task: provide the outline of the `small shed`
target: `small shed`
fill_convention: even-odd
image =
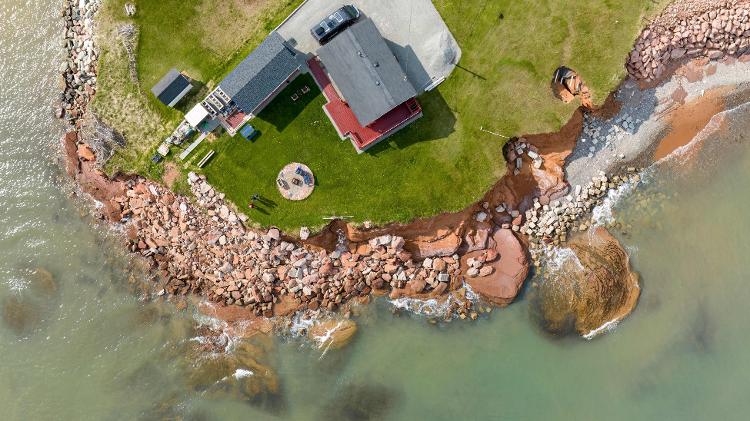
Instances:
[[[178,103],[193,87],[188,78],[184,75],[173,68],[150,90],[159,101],[168,106],[172,107]]]
[[[256,136],[258,132],[257,131],[252,125],[248,124],[247,123],[240,131],[241,136],[248,140],[252,141],[255,136]]]

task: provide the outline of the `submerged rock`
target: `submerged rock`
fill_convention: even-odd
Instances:
[[[573,331],[585,337],[608,323],[619,321],[628,315],[636,305],[640,292],[637,273],[630,271],[628,256],[617,240],[605,228],[598,228],[587,234],[580,235],[570,240],[569,247],[576,256],[569,256],[562,261],[559,268],[547,271],[532,300],[532,308],[536,317],[544,330],[554,335],[562,335]]]
[[[385,419],[389,413],[396,404],[398,400],[398,393],[394,390],[380,384],[358,383],[344,385],[334,398],[323,407],[323,410],[318,419],[325,420],[368,420]]]
[[[41,320],[39,309],[29,300],[17,295],[11,295],[3,300],[2,311],[2,319],[4,324],[17,335],[21,336],[29,332],[35,328]]]
[[[272,342],[269,337],[256,337],[254,341],[242,340],[231,345],[228,351],[222,350],[228,343],[218,343],[213,337],[204,336],[204,341],[214,342],[209,346],[213,352],[207,352],[205,345],[195,348],[196,354],[188,357],[189,366],[188,385],[195,390],[203,392],[205,396],[217,399],[240,399],[274,413],[280,413],[283,409],[283,401],[281,393],[279,379],[276,373],[271,367],[271,356],[270,349]]]
[[[38,267],[40,268],[35,269],[31,278],[31,285],[35,292],[48,298],[56,294],[58,290],[57,282],[56,282],[52,273],[44,268]]]

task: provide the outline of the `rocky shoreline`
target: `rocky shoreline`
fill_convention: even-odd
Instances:
[[[202,177],[191,173],[188,180],[195,199],[177,195],[157,184],[137,176],[108,178],[98,169],[92,148],[81,141],[76,131],[96,88],[96,51],[93,42],[93,18],[97,1],[66,2],[63,15],[66,23],[65,47],[70,59],[61,70],[65,85],[60,116],[64,115],[72,130],[63,138],[70,173],[85,191],[103,204],[102,217],[125,228],[128,250],[148,258],[162,280],[157,288],[159,295],[196,295],[226,307],[243,307],[249,317],[287,316],[296,312],[335,311],[374,295],[387,295],[391,298],[442,299],[455,298],[446,317],[477,318],[472,300],[466,299],[467,285],[489,303],[501,306],[511,303],[522,287],[530,269],[529,247],[534,264],[540,264],[536,251],[548,245],[563,246],[571,233],[588,230],[589,224],[580,222],[611,190],[640,179],[635,165],[619,173],[595,175],[587,185],[571,188],[566,179],[566,161],[571,154],[584,127],[584,112],[580,108],[560,132],[513,139],[504,150],[509,171],[480,201],[461,212],[381,228],[361,229],[336,220],[321,233],[303,241],[272,228],[261,232],[244,226],[245,219]],[[651,80],[657,73],[640,65],[656,61],[635,59],[658,49],[644,47],[662,18],[642,33],[626,66],[635,79]],[[742,52],[731,43],[725,45],[729,55]],[[747,16],[742,12],[718,16]],[[722,2],[733,7],[745,2]],[[700,8],[698,13],[714,13]]]
[[[60,66],[61,103],[56,112],[57,118],[64,118],[68,124],[75,126],[86,111],[88,104],[96,93],[98,52],[94,44],[94,17],[100,1],[96,0],[77,1],[73,0],[63,0],[62,16],[65,26],[62,45],[67,59]]]
[[[672,4],[644,30],[636,41],[635,46],[628,59],[626,68],[632,77],[647,81],[657,79],[665,74],[671,63],[683,59],[705,57],[716,60],[729,56],[740,56],[750,51],[750,2],[743,0],[724,0],[711,2],[698,0],[679,0]]]

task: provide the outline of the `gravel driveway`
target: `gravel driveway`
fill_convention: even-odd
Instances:
[[[401,64],[418,93],[424,92],[427,87],[446,78],[453,70],[461,55],[461,51],[455,39],[430,0],[349,0],[348,3],[356,6],[364,16],[370,17],[388,42],[391,49]],[[277,32],[299,51],[305,54],[313,54],[320,46],[309,32],[313,26],[345,3],[328,0],[307,0],[302,6],[277,28]]]

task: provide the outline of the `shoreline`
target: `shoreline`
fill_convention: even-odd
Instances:
[[[242,219],[205,180],[191,174],[191,189],[198,199],[198,207],[189,200],[136,175],[109,179],[96,168],[96,157],[91,148],[80,142],[77,131],[69,132],[63,139],[69,175],[75,178],[85,192],[104,204],[104,217],[113,223],[125,222],[129,250],[149,258],[153,269],[162,275],[161,294],[194,294],[228,307],[243,305],[244,318],[286,316],[297,312],[348,309],[347,303],[368,299],[372,295],[388,295],[392,300],[404,298],[457,300],[448,313],[475,319],[478,311],[466,296],[465,283],[496,307],[510,304],[523,286],[529,271],[529,210],[547,208],[603,172],[613,175],[629,173],[628,179],[649,161],[649,148],[665,139],[668,120],[696,93],[690,92],[660,115],[651,130],[640,126],[634,135],[644,130],[637,147],[627,149],[629,159],[601,164],[605,148],[580,156],[584,131],[592,125],[590,116],[615,113],[606,123],[632,111],[633,103],[625,99],[588,114],[579,108],[560,132],[516,137],[504,148],[508,172],[477,202],[459,212],[418,219],[408,224],[393,224],[366,230],[335,220],[316,236],[301,242],[274,229],[257,231],[243,227]],[[612,98],[635,91],[658,98],[678,79],[700,67],[701,74],[715,64],[700,62],[680,65],[656,87],[642,90],[632,78],[623,82]],[[84,22],[72,37],[83,37],[86,55],[69,48],[72,62],[88,64],[96,55],[88,52],[93,31]],[[74,93],[83,92],[72,101],[83,113],[95,90],[95,76],[89,88],[73,88]],[[597,187],[598,200],[620,184],[606,180]],[[736,71],[747,62],[740,61],[720,67],[719,77]],[[66,1],[72,19],[66,19],[66,33],[75,28],[75,6]],[[550,233],[540,234],[539,243],[566,243]],[[65,112],[71,125],[78,127],[77,113]],[[644,126],[655,118],[655,106],[647,115]],[[577,216],[578,221],[598,203],[594,199],[588,209]],[[725,83],[724,79],[708,74],[705,78]],[[77,16],[92,16],[91,7]],[[188,242],[183,238],[189,231],[195,233]],[[67,82],[76,83],[75,71]],[[634,171],[621,171],[632,166]]]

